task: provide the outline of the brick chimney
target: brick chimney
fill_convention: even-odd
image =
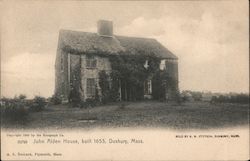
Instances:
[[[97,33],[101,36],[108,37],[112,37],[113,35],[113,23],[112,21],[104,20],[99,20],[97,23]]]

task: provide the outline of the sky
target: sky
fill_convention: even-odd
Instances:
[[[54,93],[55,73],[54,68],[59,29],[66,29],[90,32],[96,32],[96,24],[99,19],[112,20],[114,25],[114,34],[119,35],[141,37],[155,38],[176,55],[179,59],[179,84],[180,90],[187,90],[221,92],[249,92],[249,22],[248,18],[249,14],[248,1],[158,1],[154,2],[148,1],[75,1],[50,1],[46,0],[30,1],[2,1],[1,6],[1,74],[1,96],[12,97],[20,94],[24,94],[30,97],[37,95],[48,97]]]

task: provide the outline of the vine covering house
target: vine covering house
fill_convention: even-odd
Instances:
[[[67,30],[60,30],[59,35],[55,66],[55,96],[60,98],[65,102],[69,101],[73,95],[83,101],[97,98],[101,100],[108,95],[116,93],[117,97],[112,101],[119,100],[132,101],[142,99],[174,99],[178,93],[178,58],[164,46],[154,39],[148,38],[142,38],[113,35],[113,25],[112,21],[103,20],[99,20],[97,24],[97,33],[93,33]]]

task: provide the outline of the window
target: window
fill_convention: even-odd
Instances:
[[[160,70],[162,70],[166,69],[166,60],[162,59],[164,60],[161,60],[160,66]]]
[[[151,95],[152,93],[152,84],[151,80],[146,80],[144,83],[144,94],[147,95]]]
[[[90,97],[94,97],[95,96],[96,88],[95,83],[95,79],[93,78],[88,78],[87,81],[87,96]]]
[[[97,61],[96,60],[93,56],[86,56],[86,67],[89,68],[96,68]]]
[[[148,69],[149,65],[148,59],[147,61],[146,59],[144,66],[144,68]]]

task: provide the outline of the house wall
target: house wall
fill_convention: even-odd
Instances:
[[[86,65],[86,56],[85,54],[79,55],[63,52],[65,51],[58,49],[57,54],[55,66],[55,76],[56,74],[55,83],[55,95],[60,98],[65,102],[68,102],[68,97],[71,89],[74,88],[79,89],[80,96],[83,101],[85,101],[87,97],[86,89],[87,89],[86,83],[88,78],[95,78],[95,81],[97,85],[99,97],[101,94],[101,90],[99,86],[99,72],[103,70],[104,70],[108,73],[112,72],[111,71],[111,65],[108,58],[106,57],[102,57],[95,55],[94,57],[97,61],[96,68],[87,68]],[[63,68],[61,66],[62,64]]]
[[[64,101],[67,101],[68,93],[68,68],[67,53],[66,53],[62,50],[59,48],[58,47],[57,53],[55,65],[55,76],[56,74],[55,81],[55,92],[54,92],[56,97],[60,98]]]
[[[70,83],[68,87],[68,94],[69,94],[71,90],[76,89],[79,93],[81,98],[82,93],[82,89],[80,85],[81,79],[81,71],[80,67],[81,69],[81,65],[80,61],[81,63],[80,55],[74,54],[72,54],[68,53],[68,70],[67,69],[68,73],[68,82],[70,82]]]
[[[97,85],[98,91],[99,96],[101,96],[101,90],[99,86],[99,72],[104,69],[107,73],[111,73],[111,64],[108,57],[102,57],[95,55],[94,57],[97,61],[96,68],[86,68],[86,54],[79,55],[67,53],[62,50],[58,49],[58,54],[57,52],[55,67],[56,71],[55,88],[55,95],[61,98],[66,102],[68,101],[68,97],[72,86],[79,89],[81,99],[84,101],[87,99],[87,92],[86,94],[87,85],[86,87],[87,78],[94,78]],[[172,78],[177,81],[177,86],[175,91],[168,89],[166,91],[166,95],[167,99],[171,99],[175,97],[176,92],[178,92],[178,64],[177,60],[169,59],[165,59],[166,70]],[[63,65],[63,68],[60,66]]]
[[[166,64],[165,62],[166,66],[166,70],[170,76],[170,77],[174,78],[174,80],[178,81],[178,61],[176,60],[170,59],[166,59]]]
[[[165,68],[170,77],[172,77],[176,82],[176,87],[169,88],[165,91],[167,92],[166,95],[166,99],[169,100],[174,100],[176,99],[176,95],[179,91],[179,87],[178,83],[179,85],[178,72],[178,61],[174,59],[166,59],[165,66],[166,64],[166,68]]]
[[[99,72],[103,70],[104,70],[108,73],[112,72],[111,71],[111,65],[109,59],[106,57],[102,57],[95,55],[94,58],[95,59],[97,60],[96,68],[87,68],[86,65],[86,55],[81,55],[81,86],[83,90],[83,94],[82,99],[85,101],[87,97],[86,89],[87,89],[86,83],[88,78],[95,78],[96,84],[97,84],[98,92],[99,96],[101,96],[101,91],[98,81],[99,83]]]

